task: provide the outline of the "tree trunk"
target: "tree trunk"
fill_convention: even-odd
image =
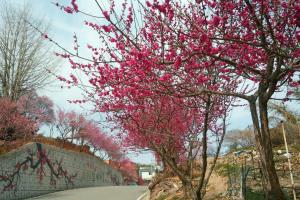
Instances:
[[[211,103],[211,97],[212,96],[208,95],[208,99],[206,103],[205,114],[204,124],[202,140],[202,167],[200,177],[196,191],[196,195],[198,200],[202,199],[203,195],[202,192],[203,188],[205,191],[206,188],[204,188],[203,187],[207,170],[207,135],[209,128],[209,115]]]
[[[259,151],[262,167],[262,172],[265,179],[266,183],[264,190],[266,190],[267,198],[269,200],[284,200],[286,199],[281,189],[278,177],[276,172],[275,165],[273,158],[273,154],[271,141],[270,134],[268,119],[267,104],[268,101],[263,98],[264,97],[259,97],[259,117],[258,112],[256,106],[255,99],[249,102],[255,133],[255,138],[257,147]]]
[[[191,183],[185,184],[183,182],[183,186],[185,199],[198,200],[202,200],[201,195],[199,196],[196,194],[193,188]]]
[[[172,168],[168,165],[165,159],[166,158],[162,158],[163,172],[164,173],[170,174],[168,173],[172,172]]]

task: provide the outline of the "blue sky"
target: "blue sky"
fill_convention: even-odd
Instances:
[[[43,19],[51,24],[51,29],[48,34],[52,38],[67,49],[72,49],[73,37],[74,31],[77,35],[83,51],[87,43],[95,44],[98,40],[97,35],[92,31],[83,25],[84,21],[87,17],[79,14],[71,15],[67,14],[51,3],[57,1],[53,0],[6,0],[10,3],[17,5],[28,4],[32,10],[32,12],[35,16]],[[69,110],[75,110],[86,113],[89,109],[83,109],[76,105],[72,105],[67,102],[68,99],[76,99],[81,97],[81,91],[77,89],[61,89],[58,82],[49,87],[45,88],[41,93],[50,97],[54,102],[57,107],[63,108]],[[228,129],[244,128],[251,124],[250,114],[247,106],[245,107],[239,107],[234,109],[231,115],[230,124]],[[93,0],[78,0],[79,8],[84,11],[95,15],[99,12]],[[154,161],[152,156],[145,154],[140,155],[132,154],[130,157],[139,162],[149,163]],[[69,74],[71,71],[67,63],[61,63],[59,73],[64,74]],[[70,0],[56,0],[61,4],[69,5]],[[85,56],[89,55],[88,53],[82,52]]]

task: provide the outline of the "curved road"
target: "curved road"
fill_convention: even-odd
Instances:
[[[144,194],[147,190],[147,186],[109,186],[105,187],[99,187],[83,188],[63,191],[49,194],[38,197],[27,199],[30,200],[136,200]],[[143,199],[142,197],[141,200]]]

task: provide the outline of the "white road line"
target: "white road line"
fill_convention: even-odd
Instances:
[[[139,196],[137,200],[142,200],[148,193],[148,191],[145,192],[145,193],[140,196]]]

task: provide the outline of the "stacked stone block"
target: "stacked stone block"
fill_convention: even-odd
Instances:
[[[38,143],[30,143],[12,152],[0,156],[0,200],[15,200],[38,196],[40,195],[68,189],[98,186],[121,185],[123,184],[123,178],[120,172],[112,168],[101,160],[99,158],[85,154],[66,150],[51,146]]]

